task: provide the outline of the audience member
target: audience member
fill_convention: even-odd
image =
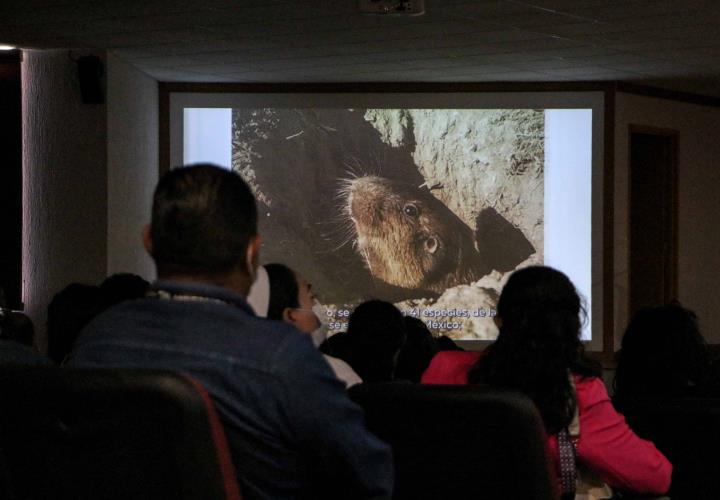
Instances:
[[[596,367],[584,358],[580,334],[584,313],[580,299],[573,285],[565,275],[549,267],[533,266],[515,272],[502,290],[497,309],[498,339],[481,355],[475,353],[475,362],[470,362],[468,352],[441,352],[434,359],[422,379],[424,383],[480,383],[520,391],[530,397],[538,407],[549,436],[549,449],[557,467],[563,494],[571,495],[575,492],[574,460],[560,460],[560,456],[573,457],[611,487],[640,493],[664,494],[670,486],[672,466],[653,444],[636,436],[613,407]]]
[[[21,312],[4,309],[0,309],[0,338],[21,344],[30,348],[34,348],[34,326],[30,318]]]
[[[406,334],[406,340],[399,354],[395,374],[395,378],[418,383],[430,363],[432,359],[439,350],[436,340],[423,321],[410,315],[403,318]]]
[[[81,334],[70,362],[72,366],[170,369],[185,372],[202,383],[212,395],[225,426],[244,499],[273,498],[389,498],[392,484],[392,464],[388,447],[365,429],[361,409],[349,401],[344,389],[309,338],[287,324],[257,318],[245,299],[256,272],[260,239],[257,233],[256,203],[250,189],[237,174],[208,164],[174,169],[161,178],[154,195],[151,224],[144,232],[144,244],[155,262],[158,277],[148,297],[119,304],[95,318]]]
[[[121,302],[140,298],[144,297],[150,285],[148,281],[137,275],[130,273],[116,273],[106,278],[100,285],[100,292],[102,296],[103,308],[108,308]]]
[[[315,310],[316,302],[310,285],[303,276],[284,265],[275,263],[263,266],[267,274],[269,283],[269,298],[267,310],[267,318],[275,320],[279,320],[294,326],[301,332],[311,335],[315,345],[319,345],[325,338],[325,333]],[[348,387],[363,382],[347,363],[338,358],[325,355],[326,360],[338,378]]]
[[[24,314],[20,312],[10,310],[0,305],[0,364],[31,365],[38,365],[51,364],[50,360],[40,354],[34,347],[34,328],[31,320]]]
[[[54,296],[48,307],[47,314],[47,331],[48,353],[49,358],[58,364],[62,363],[70,352],[80,332],[103,308],[103,303],[99,287],[77,283],[73,283],[67,286]]]
[[[697,394],[717,384],[713,379],[711,367],[711,353],[699,330],[696,314],[678,304],[644,308],[638,311],[631,320],[624,334],[620,350],[617,355],[617,365],[614,384],[616,401],[620,406],[635,399],[644,397],[675,396]]]
[[[406,336],[402,313],[391,303],[378,300],[371,300],[358,305],[351,314],[348,321],[347,338],[350,352],[349,357],[345,360],[366,383],[391,381],[395,379],[395,373],[399,352],[405,341]]]

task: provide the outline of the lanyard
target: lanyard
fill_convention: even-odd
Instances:
[[[195,303],[216,303],[238,308],[238,306],[232,302],[220,299],[198,295],[181,293],[175,293],[165,290],[159,289],[149,291],[146,295],[147,297],[156,299],[165,300]]]

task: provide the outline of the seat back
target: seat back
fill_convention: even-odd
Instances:
[[[222,429],[209,398],[200,385],[185,376],[164,371],[110,370],[72,370],[53,367],[0,368],[0,465],[1,497],[7,499],[198,499],[240,499],[238,487]]]
[[[495,390],[480,386],[421,385],[399,383],[363,384],[349,389],[350,397],[364,408],[368,427],[392,446],[396,474],[394,499],[462,498],[543,500],[556,498],[547,457],[545,437],[541,419],[532,402],[521,394]]]
[[[717,454],[720,449],[720,397],[683,397],[668,399],[652,398],[634,401],[621,407],[630,427],[641,437],[652,441],[673,465],[673,474],[670,495],[673,500],[691,499],[696,500],[720,499],[720,459]]]

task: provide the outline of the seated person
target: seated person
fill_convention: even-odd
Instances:
[[[389,448],[364,427],[362,410],[349,400],[345,390],[309,338],[287,324],[257,318],[245,299],[256,272],[260,239],[257,233],[256,199],[238,174],[212,165],[196,165],[172,170],[163,176],[154,192],[151,225],[144,230],[144,244],[156,264],[158,278],[147,298],[122,302],[99,315],[82,331],[68,364],[72,367],[166,369],[185,373],[202,383],[212,397],[226,431],[244,499],[293,498],[390,498],[392,486],[392,462]]]
[[[48,305],[47,314],[47,331],[48,353],[49,358],[58,364],[63,363],[70,352],[81,330],[103,309],[102,298],[99,287],[95,286],[77,283],[72,283],[56,294]]]
[[[310,285],[303,276],[295,272],[283,264],[274,263],[263,266],[268,276],[269,288],[269,299],[267,309],[267,318],[282,321],[296,327],[299,331],[311,335],[315,344],[318,345],[326,338],[321,323],[314,309],[316,302]],[[333,370],[336,376],[348,387],[363,382],[347,363],[338,358],[325,355],[326,360]]]
[[[0,307],[0,364],[29,365],[47,365],[52,364],[50,360],[39,353],[34,346],[34,328],[31,320],[25,314],[2,307]]]
[[[150,285],[146,280],[139,276],[131,273],[116,273],[106,278],[100,285],[100,291],[102,298],[103,308],[107,308],[124,301],[136,299],[144,297]]]
[[[671,304],[655,307],[642,308],[633,316],[624,334],[620,350],[617,355],[617,365],[614,384],[615,392],[615,401],[621,406],[638,398],[650,396],[654,397],[692,395],[702,395],[704,391],[717,388],[717,381],[713,380],[710,351],[698,328],[696,314],[678,304]]]
[[[358,305],[351,314],[348,321],[347,336],[347,359],[344,359],[366,383],[393,381],[396,377],[395,373],[399,352],[405,341],[406,335],[402,313],[392,304],[378,300],[371,300]]]
[[[420,382],[421,377],[423,373],[427,368],[434,356],[439,350],[436,340],[423,321],[415,317],[409,316],[403,317],[407,338],[399,353],[395,375],[397,379],[407,380],[416,383]]]
[[[519,270],[512,274],[501,293],[497,307],[498,339],[481,354],[466,352],[441,352],[433,359],[421,382],[439,384],[480,383],[519,391],[527,395],[537,406],[549,437],[549,449],[559,474],[562,491],[566,494],[575,492],[574,476],[565,474],[574,461],[560,461],[560,456],[573,457],[611,487],[639,493],[664,494],[670,486],[672,466],[651,442],[640,439],[627,425],[624,418],[615,411],[600,376],[600,371],[584,357],[580,335],[583,311],[580,299],[573,285],[565,275],[548,267],[534,266]]]
[[[70,284],[54,296],[48,307],[47,320],[48,350],[49,357],[58,364],[62,364],[70,352],[79,333],[93,318],[104,310],[120,302],[143,297],[149,287],[149,283],[139,276],[128,273],[119,273],[108,277],[98,286],[75,283]]]

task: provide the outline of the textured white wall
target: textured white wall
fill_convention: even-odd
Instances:
[[[23,297],[27,312],[35,323],[39,347],[44,350],[46,309],[53,295],[71,282],[97,283],[105,277],[107,263],[106,240],[107,213],[106,136],[106,106],[102,104],[82,104],[76,64],[72,61],[68,50],[46,51],[25,51],[22,65],[23,111]]]
[[[678,289],[680,302],[698,314],[703,335],[711,343],[720,343],[720,298],[716,292],[720,267],[720,232],[718,228],[718,215],[720,211],[720,169],[718,165],[720,146],[716,131],[720,120],[720,108],[716,108],[628,94],[618,93],[616,99],[615,154],[615,274],[614,293],[616,346],[628,321],[628,205],[629,189],[628,168],[629,157],[628,130],[630,124],[678,130]]]
[[[107,175],[108,189],[107,266],[108,274],[127,272],[138,274],[149,280],[154,279],[154,267],[141,242],[141,232],[143,225],[149,222],[153,191],[158,179],[159,148],[158,143],[158,82],[110,53],[107,57],[107,91],[108,171]]]

